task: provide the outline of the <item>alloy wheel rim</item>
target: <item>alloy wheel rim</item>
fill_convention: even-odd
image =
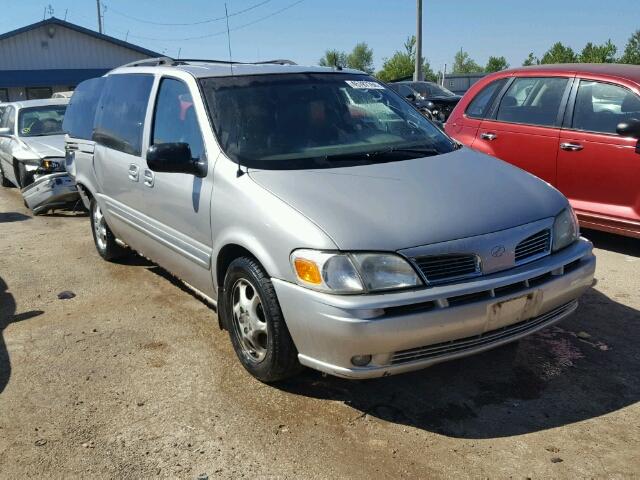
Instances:
[[[255,287],[246,279],[238,279],[232,289],[232,305],[233,327],[234,333],[244,355],[248,359],[254,363],[259,363],[263,361],[267,353],[268,339],[268,330],[263,305],[260,297]]]
[[[107,235],[106,224],[102,213],[100,208],[96,203],[93,214],[93,219],[94,229],[96,240],[98,246],[101,250],[105,250],[107,245]]]

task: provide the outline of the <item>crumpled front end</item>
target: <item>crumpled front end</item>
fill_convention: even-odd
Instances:
[[[78,191],[74,180],[65,172],[59,172],[38,177],[32,184],[22,189],[21,191],[26,204],[36,215],[43,213],[52,209],[62,207],[78,201],[79,197]]]

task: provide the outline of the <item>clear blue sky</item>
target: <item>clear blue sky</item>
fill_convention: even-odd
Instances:
[[[640,0],[543,0],[527,1],[469,0],[447,1],[424,0],[424,54],[436,71],[446,62],[450,65],[456,51],[463,47],[479,64],[484,64],[490,55],[504,55],[513,66],[519,65],[531,50],[539,57],[553,43],[559,40],[579,51],[588,40],[601,43],[610,38],[621,51],[631,33],[640,27]],[[231,33],[233,57],[239,60],[289,58],[301,64],[315,64],[328,47],[349,51],[357,41],[365,41],[373,48],[376,67],[380,67],[384,58],[392,55],[415,30],[415,0],[305,0],[282,12]],[[106,4],[105,33],[121,39],[129,32],[128,41],[171,56],[176,56],[180,48],[182,58],[228,58],[226,35],[218,35],[200,39],[182,40],[188,38],[209,35],[226,30],[225,21],[186,26],[162,26],[146,24],[124,17],[120,13],[157,22],[188,23],[224,16],[224,0],[102,0]],[[0,33],[42,20],[45,5],[51,4],[55,16],[78,24],[93,29],[97,29],[95,0],[2,0],[3,11],[0,17]],[[255,21],[293,4],[296,0],[268,0],[263,5],[230,18],[230,29],[234,29]],[[231,15],[266,0],[227,0],[228,10]]]

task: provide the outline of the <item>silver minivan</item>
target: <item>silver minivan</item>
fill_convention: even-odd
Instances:
[[[591,242],[580,237],[576,218],[566,198],[547,183],[511,165],[460,146],[383,83],[358,71],[274,63],[254,64],[155,59],[125,66],[79,85],[66,112],[67,169],[74,177],[90,215],[96,249],[108,261],[134,250],[167,269],[216,306],[220,326],[227,330],[240,362],[256,378],[269,383],[294,375],[303,365],[343,378],[368,378],[405,372],[492,348],[522,338],[575,312],[579,296],[592,285],[595,265]]]

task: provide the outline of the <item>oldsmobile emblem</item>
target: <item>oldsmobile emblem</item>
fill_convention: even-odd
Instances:
[[[504,254],[506,250],[504,246],[502,245],[497,245],[491,249],[491,255],[496,258],[500,257]]]

